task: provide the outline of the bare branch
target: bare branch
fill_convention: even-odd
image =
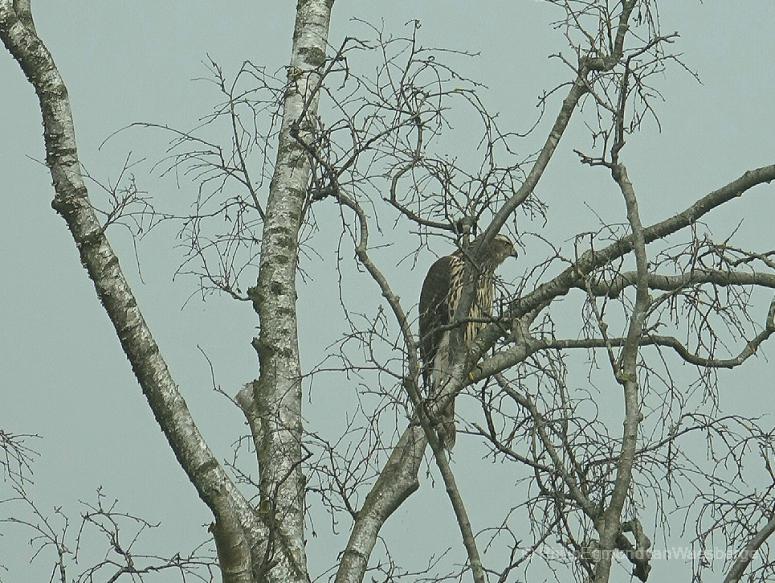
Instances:
[[[775,531],[775,516],[772,517],[750,540],[740,552],[732,566],[724,579],[724,583],[736,583],[741,580],[748,566],[756,553],[764,543]]]

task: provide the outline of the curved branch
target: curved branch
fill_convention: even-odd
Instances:
[[[334,195],[337,200],[352,210],[358,218],[359,228],[359,237],[356,243],[355,251],[359,261],[366,269],[377,284],[400,326],[402,337],[407,349],[408,369],[406,386],[414,403],[415,407],[419,408],[421,400],[416,384],[420,369],[417,354],[417,345],[414,339],[409,320],[400,303],[400,299],[393,291],[384,275],[371,259],[368,253],[368,226],[366,214],[357,202],[343,193],[337,187],[337,191]]]
[[[758,550],[764,543],[768,537],[775,533],[775,513],[772,518],[755,534],[740,552],[733,565],[724,580],[724,583],[736,583],[740,580],[751,561]]]
[[[419,159],[419,154],[415,154],[415,158],[405,165],[395,173],[391,179],[390,188],[389,187],[390,195],[386,200],[402,214],[417,224],[435,229],[456,232],[455,226],[449,222],[443,222],[426,219],[403,205],[398,201],[397,190],[398,183],[402,176],[416,165]],[[418,152],[420,147],[418,144]]]
[[[738,356],[728,359],[716,359],[700,356],[690,351],[675,337],[659,335],[649,335],[642,338],[640,342],[640,346],[663,346],[671,348],[685,361],[698,366],[709,368],[725,368],[729,369],[737,367],[757,352],[759,346],[772,335],[773,330],[764,330],[753,339],[747,343]],[[587,349],[598,348],[606,348],[610,345],[618,347],[625,345],[626,338],[594,338],[578,340],[574,339],[543,341],[537,350],[549,349],[549,350],[581,348]]]
[[[758,286],[775,289],[775,274],[752,272],[726,271],[710,269],[696,269],[683,274],[675,275],[648,274],[648,289],[667,291],[676,291],[693,285],[708,283],[719,286],[745,285],[750,286]],[[636,284],[636,272],[625,272],[615,276],[610,282],[595,282],[589,281],[588,285],[583,282],[576,283],[573,287],[588,290],[593,296],[604,296],[615,299],[625,288]]]

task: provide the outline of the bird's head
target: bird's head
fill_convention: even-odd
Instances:
[[[514,245],[510,239],[503,235],[499,234],[495,236],[490,244],[489,257],[495,266],[500,265],[507,257],[516,257],[517,255]]]
[[[468,247],[472,252],[478,253],[478,259],[480,267],[489,270],[495,270],[503,261],[509,257],[517,257],[515,247],[511,240],[506,236],[498,234],[483,248],[480,247],[484,234],[477,237]],[[474,260],[473,255],[460,250],[456,253],[460,255],[467,256],[470,260]]]

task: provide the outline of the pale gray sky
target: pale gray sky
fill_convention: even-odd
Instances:
[[[96,487],[121,500],[121,507],[164,525],[147,539],[163,552],[183,550],[204,539],[210,517],[183,474],[156,425],[82,267],[62,220],[52,211],[50,177],[38,160],[44,158],[40,117],[34,92],[4,49],[0,53],[0,165],[5,205],[0,217],[0,270],[3,282],[0,323],[0,428],[19,433],[38,433],[34,495],[43,510],[59,505],[76,521],[80,500],[93,500]],[[194,78],[204,76],[206,53],[232,71],[246,58],[275,70],[285,64],[289,52],[294,3],[236,0],[218,5],[199,0],[185,2],[34,0],[38,31],[52,52],[70,91],[82,161],[93,174],[108,179],[118,172],[128,149],[154,157],[164,142],[137,132],[97,148],[112,131],[136,121],[153,121],[188,128],[218,97]],[[675,48],[702,79],[701,85],[675,66],[657,83],[667,102],[659,105],[662,133],[652,123],[626,147],[631,175],[641,194],[641,212],[646,224],[664,217],[748,169],[771,163],[775,145],[772,114],[775,4],[767,0],[742,2],[663,2],[662,30],[681,32]],[[546,3],[524,0],[471,2],[442,0],[376,2],[337,0],[330,43],[361,29],[349,19],[385,20],[386,31],[420,19],[422,43],[481,52],[467,72],[488,86],[484,98],[506,128],[523,131],[534,122],[539,93],[568,78],[567,71],[546,56],[566,48],[560,34],[547,26],[557,11]],[[215,450],[224,457],[242,429],[242,418],[226,400],[212,392],[208,367],[197,348],[199,344],[213,360],[218,383],[231,393],[256,374],[255,354],[249,343],[256,327],[251,308],[221,297],[192,301],[181,310],[195,283],[184,278],[169,284],[179,256],[168,229],[148,236],[139,249],[144,283],[140,283],[128,237],[117,229],[111,235],[146,316],[198,423]],[[596,223],[586,203],[611,220],[623,221],[623,210],[602,172],[580,167],[571,149],[589,145],[586,131],[578,122],[565,138],[539,191],[549,207],[548,232],[562,241]],[[400,562],[423,564],[427,537],[441,531],[460,557],[458,536],[444,491],[425,477],[423,488],[392,518],[384,532]],[[341,327],[336,311],[327,308],[322,291],[335,289],[330,265],[310,263],[307,268],[317,278],[313,286],[301,286],[299,299],[304,362],[313,364]],[[710,221],[723,234],[742,222],[738,242],[767,250],[772,247],[773,188],[758,188]],[[11,583],[46,580],[51,567],[48,558],[29,566],[28,533],[4,526],[0,532],[0,561],[10,569],[0,577]],[[499,516],[490,499],[507,500],[512,481],[461,471],[458,475],[477,529],[497,522]],[[773,368],[761,359],[724,384],[736,405],[771,412],[775,403],[772,391],[751,392]],[[310,539],[310,563],[314,574],[330,564],[345,542],[328,534],[328,524],[318,522],[319,537]],[[430,255],[396,284],[402,298],[416,298]],[[151,177],[144,183],[161,199],[184,202],[191,193]],[[317,399],[310,417],[323,423],[329,398]],[[675,565],[655,563],[652,578],[662,581]],[[537,149],[542,133],[524,145],[524,155]],[[463,447],[458,456],[478,459],[480,451]],[[339,233],[323,233],[320,245],[331,245]],[[551,119],[560,99],[555,96],[546,115]],[[364,294],[376,293],[363,279]]]

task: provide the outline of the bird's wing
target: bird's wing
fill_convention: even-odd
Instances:
[[[446,256],[437,260],[430,268],[423,283],[420,297],[419,312],[420,353],[423,364],[423,378],[426,388],[430,388],[430,373],[433,362],[445,331],[440,329],[449,323],[450,319],[449,301],[453,256]]]

